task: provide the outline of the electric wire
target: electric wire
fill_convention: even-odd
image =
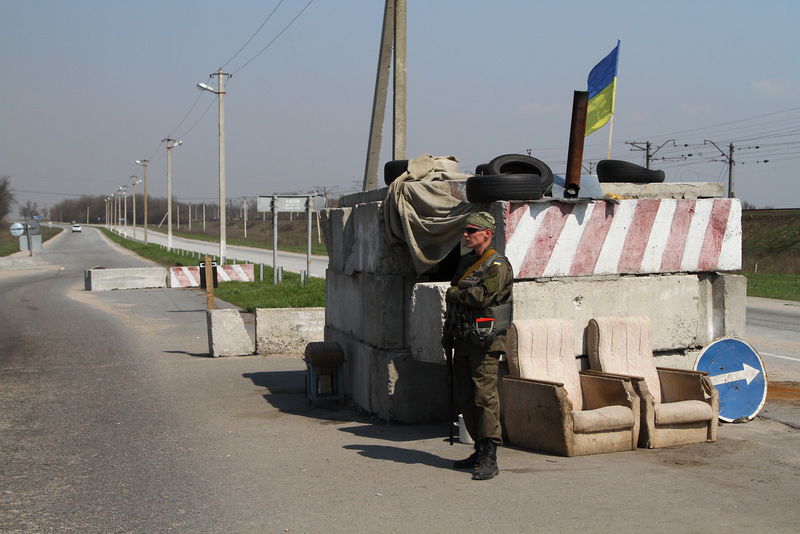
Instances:
[[[277,39],[281,37],[286,30],[300,17],[313,2],[315,0],[309,0],[308,2],[282,30],[258,52],[237,69],[232,72],[231,75],[238,73],[270,47]]]
[[[221,70],[237,57],[261,30],[272,17],[280,6],[281,6],[284,0],[280,0],[266,18],[256,30],[244,44],[240,47],[238,51],[223,64],[220,68]]]

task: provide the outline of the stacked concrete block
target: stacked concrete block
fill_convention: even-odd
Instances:
[[[408,250],[404,246],[390,247],[386,240],[382,202],[374,201],[328,210],[322,218],[327,247],[331,252],[329,268],[326,274],[326,314],[325,341],[338,341],[345,353],[345,384],[347,395],[361,408],[383,419],[410,422],[440,420],[447,416],[446,377],[441,366],[421,362],[412,357],[407,342],[409,305],[416,276]]]
[[[740,204],[736,200],[709,198],[719,194],[714,187],[640,188],[641,201],[633,199],[523,203],[496,202],[480,206],[494,215],[498,224],[494,246],[508,257],[518,277],[514,289],[514,318],[529,319],[554,318],[572,320],[576,327],[574,345],[577,365],[585,367],[586,329],[590,318],[606,315],[645,315],[651,318],[653,347],[660,365],[690,369],[701,348],[717,337],[743,335],[746,285],[743,277],[719,272],[739,269],[741,250]],[[327,274],[325,340],[339,342],[345,353],[346,393],[358,406],[384,419],[411,422],[445,419],[447,399],[445,356],[440,344],[444,319],[446,282],[416,283],[417,277],[406,245],[390,247],[386,238],[382,200],[387,190],[359,193],[343,199],[341,208],[327,210],[322,219],[331,260]]]

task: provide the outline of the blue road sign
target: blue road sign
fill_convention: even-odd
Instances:
[[[763,406],[766,399],[767,387],[767,379],[763,363],[757,352],[747,343],[739,339],[723,338],[714,341],[702,351],[695,365],[696,370],[707,372],[711,381],[718,390],[720,408],[719,419],[729,422],[739,419],[751,420],[756,416]]]

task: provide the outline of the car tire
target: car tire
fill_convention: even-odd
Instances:
[[[384,166],[384,181],[387,186],[391,184],[394,180],[407,171],[408,167],[408,159],[402,160],[392,160],[387,162]]]
[[[540,199],[552,185],[552,174],[546,177],[536,174],[502,174],[498,175],[485,175],[468,178],[466,184],[466,194],[468,202],[479,203],[484,203],[502,200],[513,200],[528,201]]]
[[[476,167],[474,175],[486,175],[495,174],[491,172],[490,173],[490,168],[488,164],[481,164]]]
[[[614,182],[627,183],[638,183],[642,184],[651,183],[660,183],[665,181],[665,174],[663,170],[654,170],[643,167],[627,161],[619,160],[602,160],[598,162],[596,169],[599,182],[604,183]]]
[[[506,154],[494,158],[488,164],[487,174],[495,175],[510,174],[529,174],[538,175],[546,179],[552,180],[552,171],[548,165],[540,160],[534,157],[517,154]]]

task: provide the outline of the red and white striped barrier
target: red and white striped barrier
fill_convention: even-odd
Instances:
[[[741,269],[741,206],[738,199],[717,198],[713,199],[628,199],[617,201],[601,200],[584,203],[551,202],[547,203],[509,203],[505,216],[505,252],[517,278],[637,273],[725,271]]]
[[[170,268],[170,287],[174,288],[195,287],[200,287],[200,270],[199,266],[187,266],[185,267],[174,267]],[[254,268],[253,264],[241,264],[229,265],[227,264],[217,268],[218,281],[234,281],[249,282],[254,281]]]

